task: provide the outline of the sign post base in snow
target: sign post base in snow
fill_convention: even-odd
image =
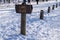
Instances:
[[[40,19],[43,19],[44,15],[44,11],[42,10],[41,9],[40,15]]]
[[[50,7],[48,7],[48,13],[50,13]]]
[[[15,5],[16,13],[21,13],[21,34],[26,35],[26,14],[31,14],[33,6],[32,8],[32,5],[27,5],[26,3],[22,3],[22,4]]]

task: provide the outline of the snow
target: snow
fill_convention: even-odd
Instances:
[[[20,34],[20,27],[22,26],[20,25],[21,23],[20,22],[21,22],[21,14],[15,12],[15,7],[14,7],[14,4],[9,4],[9,5],[7,4],[0,5],[0,40],[60,40],[60,6],[58,5],[59,6],[58,8],[55,8],[55,10],[51,10],[51,12],[50,13],[47,13],[47,7],[52,6],[54,4],[55,5],[56,3],[59,3],[59,2],[45,2],[44,4],[42,1],[41,4],[39,3],[38,5],[31,3],[33,5],[33,12],[31,14],[28,14],[26,15],[26,35],[22,35],[22,34]],[[40,16],[40,10],[44,10],[44,19],[43,20],[39,19]],[[13,5],[11,6],[11,5]],[[5,5],[6,5],[6,6]],[[5,6],[5,7],[4,6]]]

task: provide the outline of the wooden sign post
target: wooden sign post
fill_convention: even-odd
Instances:
[[[16,13],[21,13],[21,34],[26,35],[26,14],[31,14],[33,8],[32,5],[28,5],[24,3],[16,5],[15,4]]]
[[[21,15],[21,34],[26,35],[26,7],[23,3],[21,6],[21,10],[20,10],[22,14]]]

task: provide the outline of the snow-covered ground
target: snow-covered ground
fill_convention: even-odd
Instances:
[[[26,17],[26,33],[28,34],[24,35],[22,35],[20,34],[20,30],[21,24],[20,26],[21,22],[21,14],[15,12],[15,9],[14,4],[8,4],[10,5],[6,4],[0,5],[0,40],[60,40],[60,7],[56,8],[54,9],[56,10],[51,10],[51,12],[49,13],[47,13],[47,9],[50,5],[50,8],[54,3],[54,5],[59,2],[46,2],[44,3],[42,2],[37,5],[32,3],[31,3],[33,6],[33,12],[31,14],[27,14]],[[40,10],[44,10],[44,19],[43,20],[39,19],[40,15]]]

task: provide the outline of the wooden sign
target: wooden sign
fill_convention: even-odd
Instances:
[[[29,14],[31,14],[33,8],[32,5],[28,5],[24,3],[16,5],[15,4],[16,13],[21,13],[21,34],[26,35],[26,16],[27,12]]]
[[[25,4],[27,5],[17,4],[19,5],[15,5],[16,13],[19,13],[26,12],[26,14],[31,14],[33,8],[32,5],[29,5]]]

